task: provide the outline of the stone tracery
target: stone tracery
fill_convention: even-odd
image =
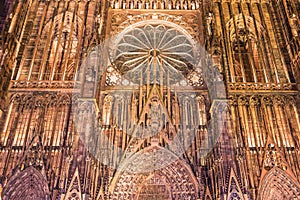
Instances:
[[[150,83],[158,82],[159,77],[163,74],[169,76],[170,80],[175,81],[181,79],[180,73],[184,75],[188,72],[193,70],[197,64],[197,54],[192,42],[188,37],[173,27],[169,27],[163,24],[159,25],[159,21],[149,21],[147,26],[135,27],[118,36],[115,47],[112,47],[113,51],[113,57],[112,62],[114,62],[119,71],[125,76],[134,81],[142,76],[146,77],[147,71],[150,71]]]
[[[275,167],[267,173],[263,179],[260,186],[260,191],[259,195],[258,200],[262,200],[281,199],[299,199],[300,195],[300,191],[299,184],[291,178],[291,176],[284,171],[277,167]]]
[[[0,192],[4,185],[3,196],[10,189],[13,178],[10,176],[35,132],[42,136],[43,146],[35,146],[46,161],[40,162],[40,155],[28,150],[28,162],[45,164],[45,176],[53,199],[65,198],[90,199],[111,199],[107,187],[114,188],[111,194],[113,198],[188,199],[243,199],[260,199],[298,198],[299,194],[299,139],[299,70],[299,44],[297,20],[298,3],[292,0],[274,1],[184,0],[139,0],[43,1],[34,0],[30,1],[16,1],[8,18],[7,31],[2,38],[4,46],[0,48],[0,87],[5,90],[9,87],[10,92],[0,92],[0,156]],[[145,83],[126,79],[124,74],[136,68],[122,70],[114,63],[116,54],[110,54],[109,66],[98,57],[88,64],[84,76],[86,94],[73,99],[78,106],[78,118],[74,119],[70,95],[77,83],[74,79],[74,71],[91,48],[107,39],[119,42],[123,39],[113,40],[123,33],[128,34],[122,44],[127,45],[129,35],[145,33],[147,24],[153,31],[161,21],[164,27],[185,36],[187,40],[179,40],[194,48],[194,40],[212,54],[213,63],[202,58],[201,64],[215,65],[208,73],[198,70],[189,70],[182,59],[168,60],[169,64],[186,77],[170,87],[167,74],[161,80]],[[216,91],[215,96],[220,97],[220,82],[226,80],[226,91],[222,95],[223,102],[210,98],[203,77],[217,82],[212,88]],[[125,169],[114,182],[110,182],[125,159],[137,161],[144,160],[148,164],[124,165]],[[215,144],[208,132],[208,125],[214,118],[219,126],[213,133],[220,131],[219,141]],[[148,58],[157,57],[156,62],[158,67],[162,51],[153,48],[147,51]],[[156,168],[156,172],[137,176],[132,170],[142,170]],[[228,178],[228,170],[231,166],[238,172],[235,180]],[[167,152],[156,155],[147,148],[164,148]],[[279,149],[270,149],[266,138],[272,138]],[[134,126],[147,127],[140,130],[142,137],[133,134]],[[199,185],[187,184],[185,180],[191,180],[194,175]],[[218,106],[226,103],[226,98],[232,95],[230,106]],[[161,163],[155,165],[145,155]],[[199,190],[197,195],[192,195],[194,186]],[[10,99],[7,109],[3,99]],[[214,143],[212,152],[205,149]],[[157,89],[155,95],[150,94],[153,88]],[[208,156],[202,156],[201,151],[208,152]],[[132,185],[119,183],[132,181]],[[78,165],[78,175],[73,173]],[[44,31],[52,37],[44,37]],[[171,158],[161,160],[159,156]],[[144,77],[139,73],[136,79]],[[141,32],[133,31],[140,27]],[[107,71],[102,74],[101,67]],[[197,55],[187,52],[193,57]],[[192,66],[197,67],[196,61]],[[154,189],[159,192],[153,194]]]
[[[16,171],[16,173],[12,176],[7,184],[7,186],[3,192],[3,200],[23,200],[27,199],[34,200],[50,200],[50,198],[49,189],[44,175],[39,171],[33,167],[29,167],[21,171]]]
[[[166,196],[172,195],[173,196],[165,199],[196,199],[198,194],[198,184],[194,176],[186,163],[178,157],[162,147],[153,145],[135,154],[124,162],[118,170],[113,182],[116,186],[111,189],[113,199],[134,198],[140,196],[146,196],[155,197],[156,193],[150,193],[146,194],[139,190],[139,187],[143,187],[148,184],[154,176],[158,179],[154,185],[165,188],[161,195]]]

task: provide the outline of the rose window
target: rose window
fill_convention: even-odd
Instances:
[[[174,83],[179,81],[190,72],[194,69],[197,62],[196,59],[198,57],[191,39],[181,31],[173,27],[169,27],[164,25],[157,25],[149,24],[139,27],[132,28],[128,31],[119,35],[112,50],[113,61],[116,67],[124,77],[134,82],[139,83],[142,76],[143,84],[147,82],[154,83],[154,82],[159,83],[165,82],[167,79]]]

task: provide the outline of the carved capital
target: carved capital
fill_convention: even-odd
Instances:
[[[288,169],[282,157],[281,153],[277,151],[274,144],[270,144],[266,147],[267,149],[266,154],[264,162],[264,168],[267,170],[269,170],[274,167],[278,167],[284,170]]]
[[[238,98],[236,96],[230,95],[229,98],[229,102],[230,106],[237,106],[238,104]]]
[[[263,96],[265,97],[262,97],[261,101],[264,105],[268,106],[272,106],[273,104],[272,97],[268,96]]]
[[[284,106],[285,103],[283,98],[280,96],[274,96],[273,99],[274,105],[280,106]]]
[[[250,99],[250,105],[253,106],[259,106],[260,105],[260,101],[259,96],[255,95],[253,96],[251,96]]]
[[[249,97],[245,96],[240,96],[238,99],[238,105],[242,106],[246,106],[249,105]]]

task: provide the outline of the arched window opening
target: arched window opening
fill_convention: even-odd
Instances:
[[[268,70],[269,64],[268,57],[264,45],[264,33],[263,28],[257,21],[256,24],[251,17],[239,15],[231,19],[227,24],[227,28],[229,32],[230,42],[230,49],[232,67],[231,68],[231,74],[233,82],[268,82],[270,78],[268,74],[270,70]]]
[[[235,35],[235,37],[232,42],[233,48],[233,54],[234,64],[236,69],[237,81],[240,82],[246,81],[249,82],[253,82],[253,75],[252,71],[251,66],[249,51],[251,47],[249,49],[249,43],[247,40],[247,31],[244,29],[240,29]],[[245,77],[245,81],[243,77]]]
[[[76,56],[76,50],[78,45],[79,31],[82,26],[82,21],[78,16],[73,13],[69,12],[65,12],[55,17],[54,22],[53,33],[48,55],[47,61],[44,73],[44,80],[72,80],[74,77],[76,61],[75,62]],[[50,31],[46,31],[45,34],[49,34]],[[50,22],[46,25],[50,27]]]

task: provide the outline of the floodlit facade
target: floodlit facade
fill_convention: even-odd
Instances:
[[[300,199],[300,11],[300,2],[296,0],[70,0],[30,0],[16,1],[6,0],[1,12],[0,83],[0,200],[101,200],[141,199],[152,200],[261,200]]]

